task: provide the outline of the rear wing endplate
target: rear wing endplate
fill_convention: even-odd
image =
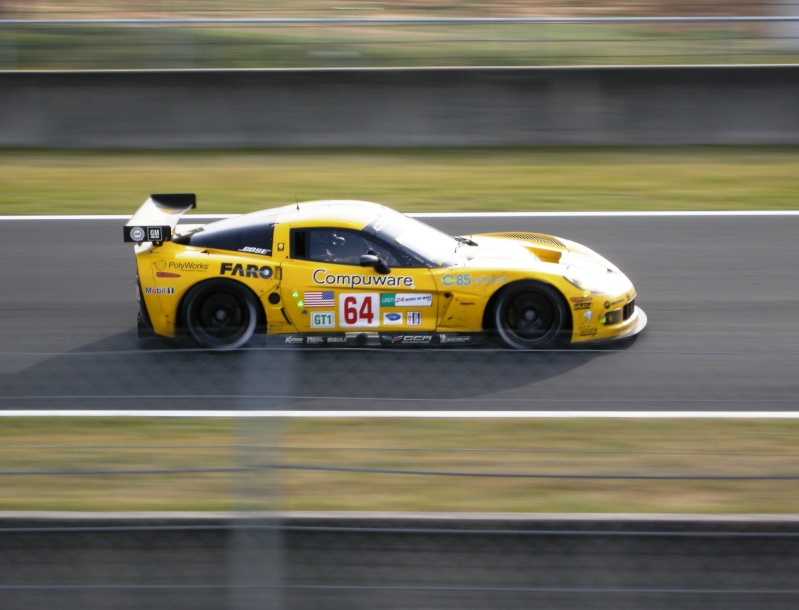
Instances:
[[[148,242],[159,243],[169,241],[181,215],[186,211],[196,207],[196,194],[152,194],[126,224],[124,228],[124,241],[137,243]]]

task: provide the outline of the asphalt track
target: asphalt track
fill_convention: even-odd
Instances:
[[[368,411],[561,411],[776,412],[799,411],[799,326],[796,315],[799,298],[799,215],[723,216],[686,216],[427,218],[427,222],[452,233],[464,234],[505,229],[545,232],[579,241],[608,257],[633,279],[639,291],[638,303],[650,318],[643,335],[623,345],[556,352],[519,352],[489,348],[315,349],[269,343],[264,347],[225,354],[197,351],[159,340],[139,340],[135,327],[134,266],[131,246],[122,242],[121,219],[0,220],[0,409],[190,409],[327,411],[349,409]]]

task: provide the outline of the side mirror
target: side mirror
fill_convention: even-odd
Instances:
[[[365,267],[373,267],[379,274],[389,274],[390,269],[384,260],[375,254],[364,254],[359,258],[360,266]]]

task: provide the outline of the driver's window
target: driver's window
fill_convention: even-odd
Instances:
[[[296,258],[319,262],[352,265],[359,265],[361,255],[366,254],[375,254],[382,258],[389,267],[400,266],[397,258],[389,249],[359,232],[345,229],[329,228],[299,230],[295,234],[293,253]]]
[[[308,259],[317,262],[329,262],[339,264],[358,265],[362,254],[368,253],[369,248],[361,236],[354,232],[337,229],[313,229],[308,231],[307,240],[307,247]]]

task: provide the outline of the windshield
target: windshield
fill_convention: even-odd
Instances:
[[[439,267],[447,267],[459,265],[464,263],[464,257],[457,251],[461,243],[453,237],[448,235],[421,222],[390,209],[384,207],[384,213],[369,224],[365,230],[414,254],[430,266]]]

